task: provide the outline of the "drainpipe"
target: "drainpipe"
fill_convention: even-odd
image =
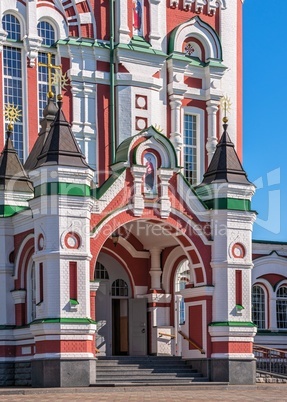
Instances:
[[[114,50],[115,46],[114,37],[114,6],[115,0],[110,0],[110,105],[109,109],[110,129],[110,160],[112,165],[115,161],[115,105],[115,73]]]

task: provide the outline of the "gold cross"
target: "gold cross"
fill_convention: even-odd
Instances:
[[[57,69],[61,71],[62,67],[61,65],[53,65],[52,62],[52,54],[50,53],[47,54],[48,59],[47,64],[39,62],[39,66],[47,67],[48,71],[48,95],[47,93],[48,98],[52,98],[54,97],[54,93],[52,91],[52,69],[57,70]]]

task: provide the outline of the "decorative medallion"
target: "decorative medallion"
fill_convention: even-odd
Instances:
[[[147,119],[142,117],[136,117],[136,130],[141,130],[139,131],[146,129],[147,127]]]
[[[246,254],[246,251],[244,246],[240,243],[236,243],[232,246],[231,251],[232,257],[237,259],[240,258],[244,258]]]
[[[186,55],[188,56],[192,56],[195,51],[195,50],[194,46],[190,43],[189,43],[185,46],[184,50]]]
[[[79,235],[77,233],[73,232],[70,232],[66,234],[64,240],[65,247],[69,249],[77,249],[79,248],[81,243],[81,239]]]
[[[42,233],[40,235],[39,233],[37,244],[39,252],[40,251],[44,249],[44,237]]]
[[[147,107],[147,97],[145,96],[140,95],[136,95],[136,108],[141,109],[145,109],[146,111]]]

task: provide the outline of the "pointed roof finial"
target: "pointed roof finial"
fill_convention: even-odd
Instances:
[[[221,98],[221,107],[224,112],[224,116],[222,120],[223,122],[223,123],[227,124],[228,120],[227,113],[229,113],[231,109],[231,105],[232,105],[230,98],[226,95],[225,96]]]

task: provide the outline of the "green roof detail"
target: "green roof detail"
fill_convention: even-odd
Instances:
[[[33,321],[30,325],[38,324],[42,323],[47,324],[52,323],[56,323],[75,324],[96,324],[96,321],[93,320],[89,318],[49,318],[45,319],[38,319]]]
[[[225,198],[215,198],[217,199],[213,199],[204,201],[205,205],[210,209],[219,210],[225,209],[230,210],[251,211],[251,201],[246,199]]]
[[[0,205],[0,218],[5,218],[10,217],[14,215],[30,209],[29,207],[12,205]]]
[[[49,182],[35,187],[35,198],[42,196],[51,195],[65,195],[70,196],[89,197],[91,194],[90,187],[87,185],[75,183],[55,182]]]
[[[249,322],[231,321],[227,321],[223,322],[213,322],[209,324],[209,326],[216,327],[256,327],[256,326],[253,322]]]
[[[156,55],[166,57],[165,53],[159,50],[155,49],[154,50],[150,44],[151,43],[146,42],[145,39],[139,36],[133,36],[131,40],[128,44],[121,44],[121,43],[116,46],[116,48],[120,49],[124,49],[134,51]]]
[[[178,52],[174,52],[167,58],[185,62],[187,64],[198,67],[206,67],[206,65],[209,64],[202,61],[197,57],[188,56],[182,53]]]
[[[56,42],[56,45],[68,45],[77,46],[96,47],[100,48],[109,49],[110,48],[109,43],[101,42],[100,42],[97,40],[85,38],[77,38],[72,37],[65,39],[61,39]]]
[[[79,302],[75,299],[70,299],[70,304],[73,306],[75,306],[79,304]]]

